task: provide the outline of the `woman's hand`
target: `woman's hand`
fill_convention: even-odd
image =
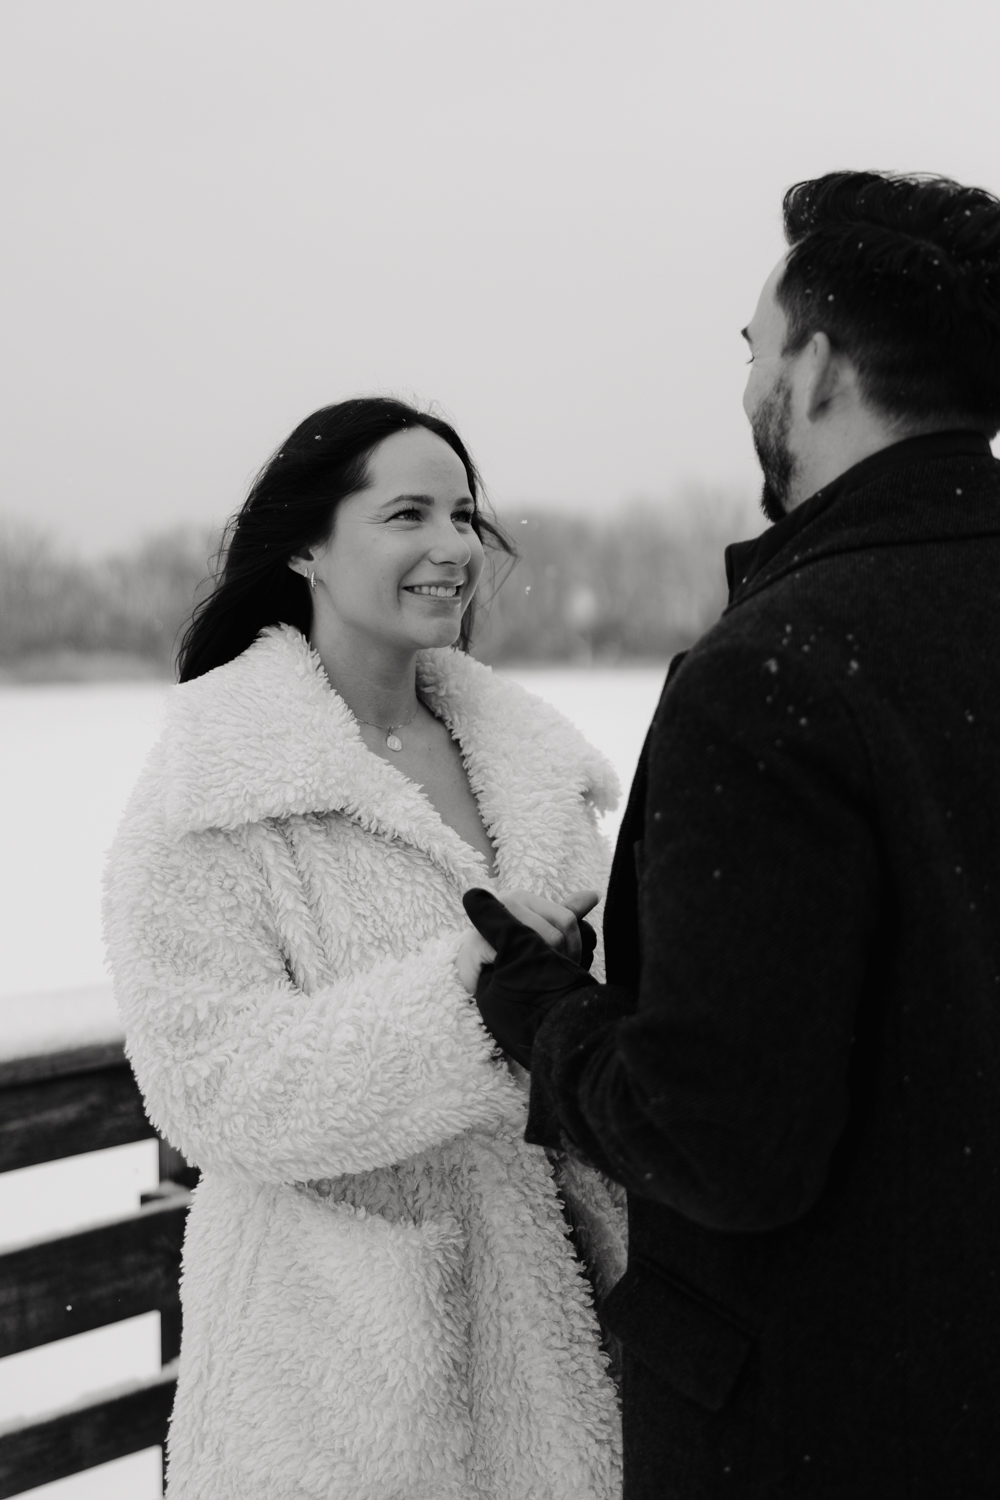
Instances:
[[[522,889],[498,892],[498,898],[514,917],[538,933],[548,944],[573,962],[579,963],[582,953],[582,943],[578,920],[586,915],[599,901],[599,892],[588,889],[574,891],[567,896],[563,905]]]
[[[562,905],[523,889],[498,892],[498,898],[517,919],[540,935],[546,943],[575,963],[580,961],[582,954],[582,942],[578,920],[586,915],[599,901],[599,893],[591,889],[583,889],[570,893]],[[475,993],[481,968],[495,960],[495,951],[481,934],[473,929],[463,941],[456,959],[460,980],[469,994]]]

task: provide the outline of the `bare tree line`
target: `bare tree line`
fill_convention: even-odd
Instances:
[[[528,509],[500,516],[520,555],[514,567],[502,565],[484,583],[475,654],[490,662],[608,663],[648,659],[663,660],[694,641],[718,615],[725,601],[723,550],[727,542],[753,533],[761,525],[746,497],[724,490],[691,491],[672,505],[638,504],[597,517]],[[195,601],[207,586],[218,534],[190,527],[152,536],[128,551],[88,561],[62,552],[46,534],[15,522],[0,523],[0,677],[6,680],[52,680],[170,674],[180,634]]]

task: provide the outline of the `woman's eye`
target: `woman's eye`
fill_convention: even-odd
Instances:
[[[420,522],[426,519],[425,512],[420,508],[413,505],[401,508],[390,516],[389,520],[414,520]],[[472,508],[453,513],[453,522],[472,525],[475,517],[475,512]]]

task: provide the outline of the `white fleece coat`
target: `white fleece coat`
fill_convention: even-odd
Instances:
[[[455,955],[466,927],[462,890],[489,883],[484,859],[444,824],[420,788],[371,751],[303,636],[284,625],[267,630],[239,659],[171,692],[165,730],[135,790],[108,861],[105,931],[131,1058],[153,1121],[204,1172],[190,1213],[183,1272],[184,1339],[169,1449],[172,1500],[612,1500],[620,1491],[620,1424],[590,1299],[566,1233],[547,1155],[524,1143],[525,1089],[495,1050],[456,974]],[[555,898],[573,887],[603,885],[607,855],[594,815],[617,795],[613,771],[554,709],[457,651],[421,653],[419,690],[456,736],[497,857],[497,888],[522,886]],[[621,1226],[597,1176],[571,1163],[569,1181],[611,1281],[624,1265]]]

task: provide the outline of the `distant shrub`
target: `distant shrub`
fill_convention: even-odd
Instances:
[[[177,635],[206,576],[213,537],[207,531],[179,530],[151,538],[130,552],[88,561],[61,555],[45,535],[25,526],[7,523],[0,526],[0,664],[9,667],[30,658],[46,676],[42,656],[113,654],[148,663],[151,670],[169,671]]]
[[[693,643],[717,618],[726,600],[724,549],[728,542],[754,534],[763,524],[749,500],[730,491],[692,491],[668,508],[646,503],[625,507],[605,518],[571,518],[545,511],[502,517],[521,553],[521,560],[484,612],[477,638],[477,653],[485,660],[605,661],[644,658],[664,659]]]
[[[725,600],[723,546],[759,527],[748,501],[725,491],[693,492],[671,506],[633,505],[602,518],[571,516],[541,509],[501,516],[522,554],[481,614],[475,653],[488,662],[519,661],[584,662],[667,657],[694,641],[716,618]],[[0,673],[41,678],[133,675],[144,668],[164,675],[170,672],[181,632],[207,580],[218,536],[206,530],[180,529],[152,537],[130,551],[90,561],[63,555],[43,533],[9,522],[0,526]]]

